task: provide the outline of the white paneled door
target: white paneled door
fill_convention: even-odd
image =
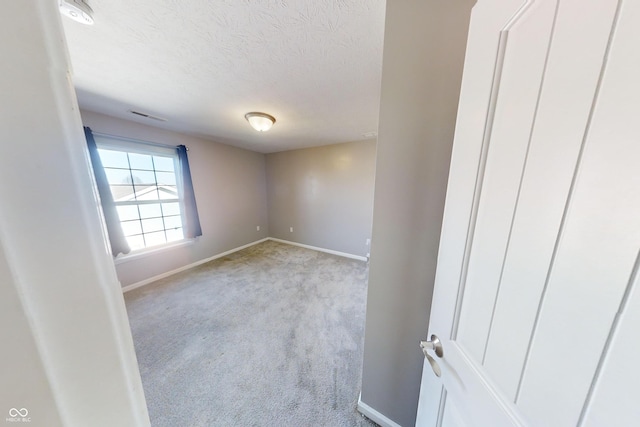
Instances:
[[[640,282],[638,277],[640,240],[640,0],[479,0],[472,14],[438,262],[438,268],[428,336],[437,335],[442,343],[443,357],[426,350],[442,373],[438,378],[429,362],[424,365],[417,426],[529,426],[552,427],[585,426],[639,426],[640,422]]]

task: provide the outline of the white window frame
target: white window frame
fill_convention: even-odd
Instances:
[[[184,232],[185,220],[185,210],[183,189],[182,174],[178,158],[177,147],[167,146],[151,142],[115,136],[109,136],[94,133],[94,138],[98,149],[102,149],[149,155],[159,155],[172,157],[174,161],[174,168],[178,197],[177,201],[179,205],[181,218]],[[115,259],[116,264],[145,257],[165,250],[187,245],[192,244],[195,240],[185,237],[182,239],[137,249],[133,249],[127,254],[119,254]],[[153,200],[147,204],[160,203],[162,202]],[[129,203],[133,205],[145,204],[146,202],[141,203]],[[173,198],[170,202],[177,202]],[[115,206],[119,206],[118,201]]]

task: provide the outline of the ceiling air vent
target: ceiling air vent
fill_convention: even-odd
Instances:
[[[168,120],[167,119],[156,116],[146,113],[133,110],[129,110],[130,113],[132,114],[146,118],[152,119],[158,121],[166,122]]]

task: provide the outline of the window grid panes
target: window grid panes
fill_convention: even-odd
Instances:
[[[174,157],[152,154],[144,154],[103,148],[99,148],[99,152],[119,217],[124,234],[132,250],[142,249],[184,239],[182,218],[178,192]]]

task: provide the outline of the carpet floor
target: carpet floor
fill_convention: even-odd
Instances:
[[[361,381],[367,277],[368,269],[364,262],[270,241],[262,243],[126,293],[125,299],[151,421],[153,427],[240,426],[371,426],[377,425],[358,413],[356,407]]]

